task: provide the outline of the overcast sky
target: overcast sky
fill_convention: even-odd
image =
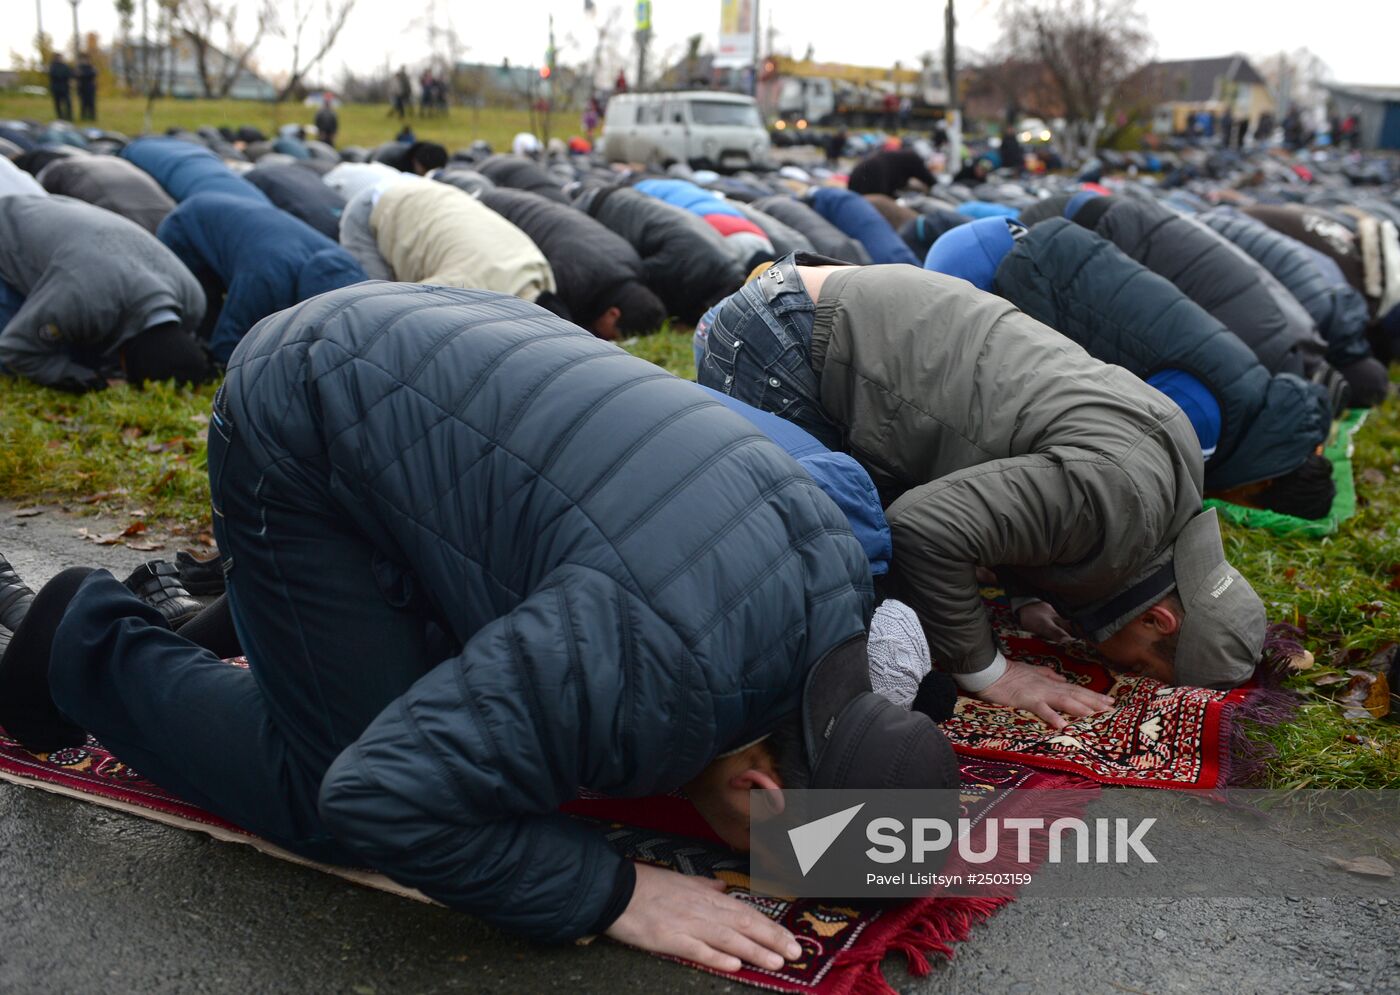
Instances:
[[[1218,56],[1238,51],[1257,56],[1306,46],[1323,58],[1338,81],[1400,85],[1400,70],[1394,54],[1398,16],[1381,14],[1394,0],[1326,0],[1322,4],[1297,5],[1239,0],[1140,0],[1160,59]],[[440,24],[449,18],[467,47],[466,60],[539,64],[546,48],[548,15],[553,12],[560,63],[585,63],[593,46],[595,22],[584,16],[584,0],[359,0],[340,42],[328,59],[325,74],[333,80],[343,63],[362,73],[387,64],[412,63],[429,54],[426,10],[435,6]],[[936,0],[864,0],[856,5],[808,0],[761,0],[763,24],[771,21],[777,33],[775,49],[800,55],[812,44],[817,59],[885,66],[897,60],[913,66],[921,52],[942,46],[942,4]],[[680,54],[687,36],[701,32],[712,50],[718,33],[720,0],[653,0],[654,52]],[[994,48],[999,32],[996,0],[962,0],[957,4],[959,45],[984,52]],[[36,0],[0,0],[5,9],[0,54],[25,47],[35,32]],[[80,28],[110,38],[118,28],[112,0],[82,0],[79,10]],[[68,0],[40,0],[46,31],[71,45],[71,9]],[[259,50],[259,64],[270,73],[287,68],[289,50],[284,43],[272,41]],[[630,36],[632,3],[596,0],[598,22],[615,8],[623,12],[617,21]],[[239,0],[241,8],[252,9],[257,0]],[[284,11],[291,0],[277,0]],[[630,41],[621,50],[630,56]]]

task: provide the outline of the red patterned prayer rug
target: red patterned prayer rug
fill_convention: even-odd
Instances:
[[[1057,647],[1014,628],[1006,602],[988,599],[987,608],[1011,659],[1052,668],[1069,680],[1116,698],[1117,706],[1106,712],[1074,721],[1056,733],[1031,713],[960,697],[955,717],[942,725],[960,755],[1076,773],[1101,783],[1147,788],[1216,789],[1247,780],[1257,762],[1237,729],[1242,712],[1272,723],[1288,716],[1287,697],[1253,684],[1229,692],[1166,686],[1151,678],[1111,673],[1083,643]],[[1287,638],[1286,627],[1272,626],[1270,641]]]
[[[944,897],[859,907],[849,904],[767,898],[748,893],[747,859],[717,843],[691,805],[680,797],[652,799],[586,799],[566,806],[573,815],[596,823],[619,850],[632,858],[687,873],[717,877],[727,883],[730,892],[781,923],[798,937],[805,955],[778,972],[749,968],[727,978],[775,991],[819,995],[894,995],[881,972],[881,963],[891,951],[905,954],[913,974],[924,975],[931,969],[929,957],[952,958],[953,944],[966,939],[972,927],[997,912],[1010,898]],[[422,900],[424,896],[371,872],[313,864],[268,844],[207,813],[179,801],[146,780],[90,739],[85,746],[35,756],[0,734],[0,780],[44,789],[183,828],[200,830],[223,840],[249,844],[271,855],[314,867],[371,887]],[[979,820],[1003,802],[996,789],[1091,788],[1093,783],[1071,775],[1041,771],[1020,763],[967,760],[962,764],[964,816]],[[1093,792],[1070,789],[1056,812],[1038,813],[1046,817],[1077,814]]]

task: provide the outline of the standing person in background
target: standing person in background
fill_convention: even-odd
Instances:
[[[334,110],[333,99],[331,93],[324,93],[322,106],[315,116],[314,122],[320,140],[329,145],[334,146],[338,128],[338,116]]]
[[[601,111],[597,97],[595,95],[590,97],[582,116],[582,124],[587,140],[591,143],[601,118]]]
[[[59,53],[54,52],[49,68],[49,88],[53,99],[56,119],[72,121],[71,82],[73,74],[72,69]]]
[[[828,164],[835,167],[841,156],[845,154],[846,147],[849,139],[848,133],[843,126],[837,130],[828,140],[826,146],[826,157]]]
[[[392,106],[387,117],[396,115],[402,120],[405,116],[411,102],[411,85],[405,67],[401,66],[395,76],[395,86]]]
[[[618,94],[623,94],[628,92],[628,85],[624,70],[619,70],[614,86],[614,92]]]
[[[425,69],[419,79],[420,91],[420,116],[425,118],[431,115],[434,105],[435,80],[431,69]]]
[[[78,81],[77,85],[80,104],[80,119],[86,121],[96,121],[96,98],[97,72],[88,54],[84,53],[80,55],[77,75]]]
[[[1016,133],[1014,119],[1008,117],[1001,139],[999,149],[1003,167],[1008,169],[1018,176],[1024,172],[1025,166],[1025,156]]]

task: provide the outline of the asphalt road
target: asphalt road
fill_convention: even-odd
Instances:
[[[459,914],[361,888],[314,871],[280,862],[243,847],[5,783],[0,786],[0,993],[33,993],[342,992],[346,993],[563,991],[622,995],[626,993],[754,991],[605,942],[586,947],[543,947],[512,938]],[[1371,899],[1036,899],[1019,900],[973,932],[952,961],[915,980],[891,957],[885,975],[899,991],[965,993],[1400,992],[1400,902]],[[56,512],[22,519],[0,504],[0,549],[34,586],[67,565],[104,565],[120,575],[155,554],[94,545],[75,536],[79,525],[103,533],[120,524],[75,520]]]

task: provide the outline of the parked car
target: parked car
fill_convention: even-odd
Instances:
[[[641,162],[662,165],[683,161],[696,168],[739,169],[767,163],[771,142],[756,101],[750,96],[710,91],[620,94],[609,100],[603,131],[603,151],[609,162]]]

